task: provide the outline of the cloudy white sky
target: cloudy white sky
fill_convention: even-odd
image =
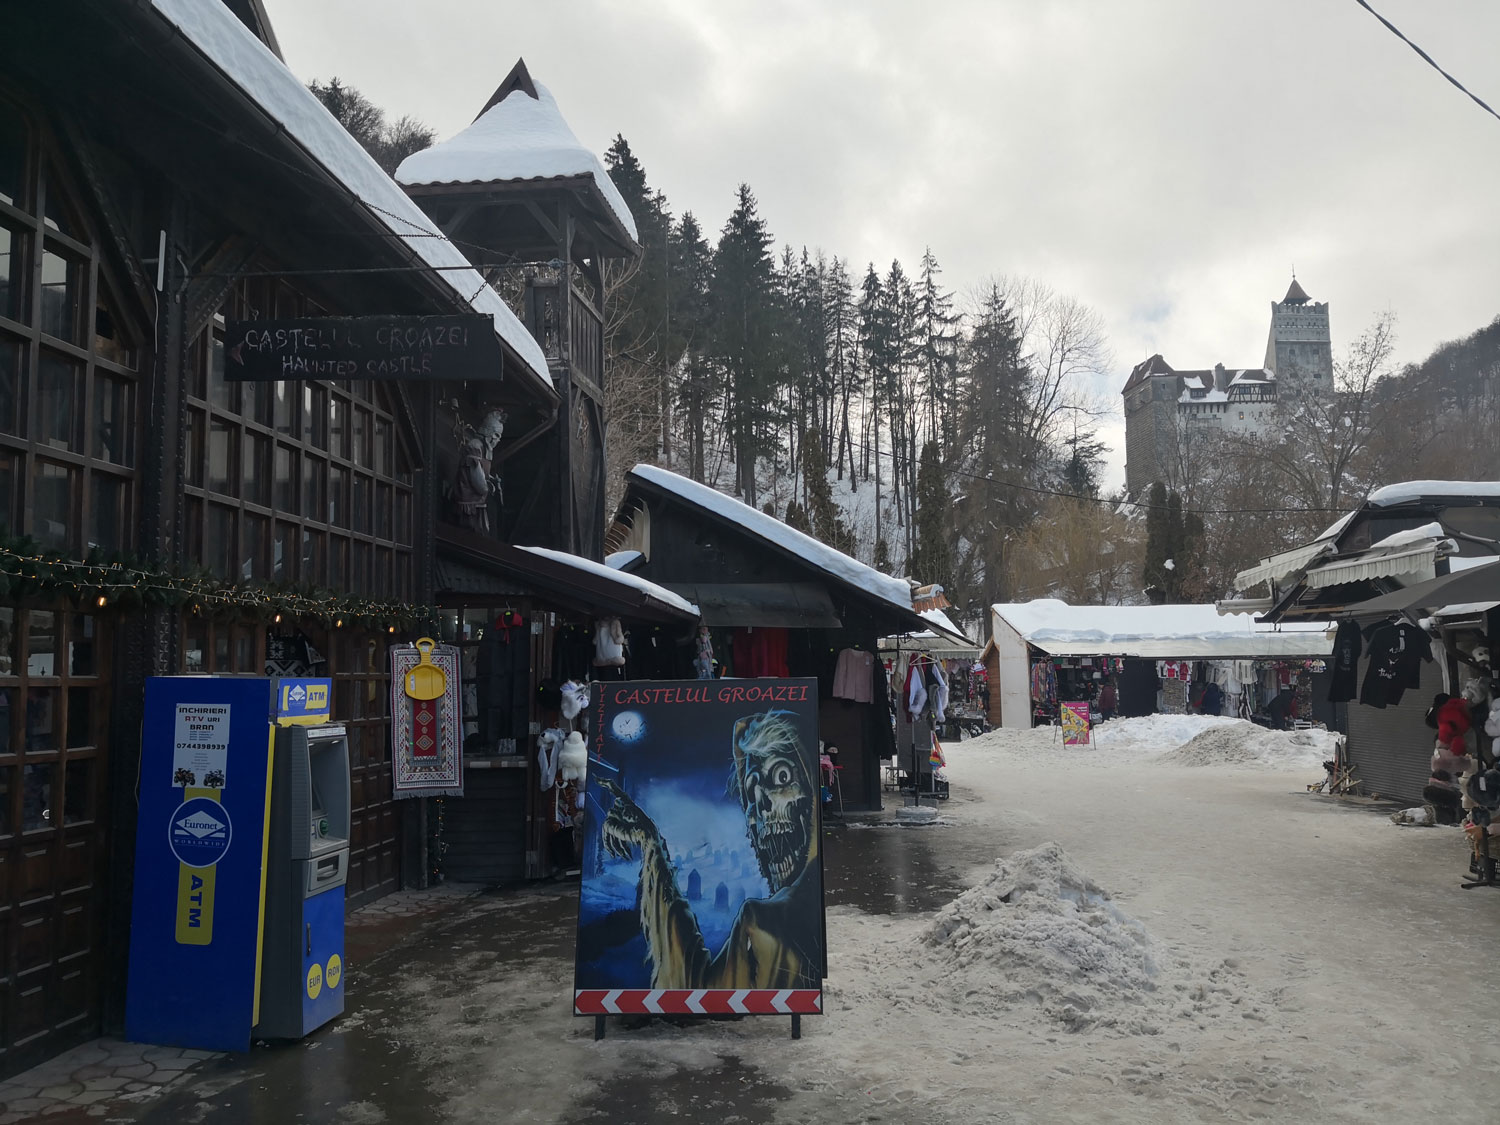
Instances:
[[[1260,365],[1272,299],[1284,294],[1292,268],[1314,299],[1330,301],[1336,352],[1385,308],[1399,315],[1399,358],[1412,361],[1500,314],[1500,121],[1484,113],[1351,0],[647,0],[265,0],[290,67],[304,80],[340,76],[394,114],[412,113],[448,137],[470,121],[518,56],[550,87],[580,139],[600,151],[623,132],[676,214],[690,209],[710,231],[723,225],[737,182],[750,183],[778,240],[885,267],[894,257],[912,267],[929,244],[960,293],[994,273],[1033,275],[1101,311],[1116,364],[1107,386],[1116,393],[1131,365],[1158,350],[1176,367]],[[1500,5],[1490,0],[1373,0],[1376,7],[1482,98],[1500,109]],[[1122,422],[1114,425],[1111,484],[1120,477]]]

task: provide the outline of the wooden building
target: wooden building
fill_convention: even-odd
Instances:
[[[532,555],[518,562],[507,542],[596,553],[602,526],[603,426],[597,403],[577,411],[602,382],[600,255],[630,251],[633,234],[578,184],[544,180],[506,190],[562,250],[502,223],[476,229],[474,245],[451,240],[323,109],[283,63],[259,0],[62,0],[7,7],[0,24],[0,871],[0,1076],[121,1024],[135,834],[134,803],[144,679],[150,675],[295,673],[333,677],[333,713],[351,726],[353,814],[348,899],[351,909],[431,874],[429,802],[392,799],[386,645],[431,627],[439,603],[459,639],[464,621],[526,596],[528,617],[554,627],[564,614],[636,611],[648,620],[695,618],[626,584],[577,575],[573,562]],[[482,313],[493,326],[499,358],[464,382],[313,378],[239,382],[226,377],[225,326],[235,320]],[[504,489],[460,507],[457,485],[477,442]],[[529,331],[500,294],[532,313]]]
[[[819,678],[820,738],[839,747],[843,806],[854,811],[881,808],[881,765],[896,753],[887,683],[878,652],[878,638],[942,627],[913,608],[911,584],[871,568],[739,501],[666,470],[640,464],[627,477],[625,494],[605,542],[614,562],[695,602],[711,634],[718,660],[729,676],[784,674]],[[869,699],[856,700],[834,691],[840,656],[846,651],[869,655]],[[756,631],[773,638],[777,656],[768,667],[753,650]],[[691,679],[691,648],[681,647],[675,673]]]

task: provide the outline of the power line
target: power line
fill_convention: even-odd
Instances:
[[[1107,498],[1076,493],[1015,481],[1009,481],[952,467],[946,473],[981,482],[1041,495],[1105,505],[1115,508],[1128,507],[1143,511],[1168,511],[1170,506],[1130,500],[1113,501]],[[1348,513],[1349,507],[1321,507],[1225,508],[1184,508],[1178,509],[1183,515],[1280,515]],[[895,458],[894,452],[872,448],[869,444],[850,438],[850,445],[883,458]]]
[[[1386,18],[1378,13],[1367,0],[1353,0],[1378,20],[1390,31],[1405,43],[1430,66],[1492,116],[1500,120],[1500,114],[1466,87],[1456,78],[1442,67],[1425,51],[1411,40]]]

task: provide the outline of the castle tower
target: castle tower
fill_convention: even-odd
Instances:
[[[1171,482],[1175,462],[1178,401],[1183,391],[1183,378],[1164,361],[1160,354],[1155,354],[1134,368],[1122,392],[1126,422],[1126,488],[1132,496],[1141,495],[1156,481]]]
[[[1332,356],[1327,302],[1313,303],[1294,276],[1284,299],[1271,305],[1272,315],[1264,367],[1277,378],[1279,400],[1283,403],[1291,402],[1303,394],[1320,394],[1332,389]]]

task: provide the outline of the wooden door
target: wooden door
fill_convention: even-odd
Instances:
[[[0,607],[0,1074],[12,1074],[99,1033],[101,1012],[106,753],[109,682],[103,620],[72,610],[20,610]]]

